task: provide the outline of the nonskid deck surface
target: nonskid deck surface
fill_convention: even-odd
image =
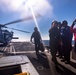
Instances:
[[[60,66],[57,70],[55,67],[53,62],[52,61],[50,62],[49,60],[49,64],[53,67],[50,67],[50,69],[44,68],[40,62],[38,61],[36,56],[35,51],[34,45],[29,42],[14,42],[10,48],[11,50],[12,48],[13,45],[14,49],[15,50],[12,50],[8,51],[8,54],[10,52],[9,56],[14,55],[12,56],[16,55],[15,56],[19,55],[23,55],[28,57],[33,65],[40,75],[61,75],[61,74],[64,75],[65,75],[67,71],[67,74],[71,75],[73,74],[66,69],[62,67],[64,66],[65,68],[66,67],[67,69],[67,66],[65,64],[63,65],[59,58],[58,57],[56,58],[60,61],[59,62],[62,66]],[[48,53],[47,56],[48,57],[49,56],[50,57],[50,53],[46,52],[45,53],[45,54]],[[51,58],[48,58],[48,60],[51,59]],[[2,55],[5,56],[6,56],[6,55]],[[2,48],[1,47],[1,49],[2,49]],[[7,55],[7,56],[8,56],[9,55]],[[62,73],[63,73],[64,74],[62,74]]]
[[[44,67],[37,61],[33,59],[36,58],[35,52],[34,45],[30,44],[32,43],[25,42],[21,42],[17,43],[18,42],[14,43],[13,44],[15,51],[13,50],[10,51],[10,54],[5,55],[7,54],[2,55],[5,57],[8,56],[15,56],[22,55],[27,56],[35,68],[35,69],[39,74],[40,75],[50,75],[50,69],[43,68]],[[39,67],[43,67],[41,68]],[[9,52],[8,51],[8,53],[9,53]]]

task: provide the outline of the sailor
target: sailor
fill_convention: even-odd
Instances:
[[[37,26],[36,28],[35,26],[34,31],[31,36],[31,43],[33,38],[34,38],[35,48],[36,52],[36,56],[39,52],[39,49],[42,41],[41,37],[40,32],[39,33]]]
[[[57,55],[58,53],[57,57],[62,58],[62,41],[60,36],[60,41],[58,45],[58,48]],[[61,29],[62,25],[61,22],[58,22],[58,26],[57,26],[59,30],[60,34],[61,33]]]
[[[62,23],[63,28],[62,31],[61,35],[62,39],[63,47],[62,45],[64,58],[62,61],[63,61],[67,64],[71,63],[70,62],[70,52],[72,49],[72,43],[71,45],[72,39],[72,33],[70,31],[70,26],[69,28],[68,23],[65,19]]]
[[[75,19],[72,24],[71,27],[71,32],[74,33],[74,42],[75,40],[74,47],[74,51],[76,54],[76,28],[73,27],[76,25],[76,19]]]
[[[59,30],[57,26],[58,22],[57,21],[53,21],[52,24],[51,28],[49,30],[50,43],[50,49],[51,47],[50,51],[51,49],[52,60],[55,64],[55,66],[58,66],[58,61],[57,63],[56,55],[58,47],[59,40],[60,36]]]

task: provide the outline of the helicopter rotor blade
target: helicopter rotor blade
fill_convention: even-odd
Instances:
[[[6,28],[14,30],[19,31],[26,33],[31,33],[27,31],[26,31],[13,28],[5,27]]]
[[[4,25],[8,25],[20,22],[27,20],[33,19],[33,17],[31,16],[29,17],[28,17],[21,19],[14,21],[4,24]],[[36,17],[40,17],[42,15],[38,14],[36,15],[34,16]]]

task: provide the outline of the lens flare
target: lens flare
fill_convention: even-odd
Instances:
[[[39,31],[40,31],[39,26],[36,19],[33,9],[30,3],[29,4],[29,0],[28,1],[28,3],[32,14],[35,24]]]

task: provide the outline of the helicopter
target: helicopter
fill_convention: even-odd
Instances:
[[[13,37],[13,33],[15,32],[11,31],[10,31],[6,29],[2,29],[5,28],[6,28],[10,29],[15,30],[26,33],[31,33],[27,31],[26,31],[13,28],[10,28],[6,26],[9,25],[20,22],[27,20],[33,19],[33,17],[30,17],[29,15],[29,17],[21,19],[16,20],[5,24],[0,24],[0,47],[2,47],[7,46],[9,42],[11,42],[12,39],[18,39],[18,37]],[[40,17],[40,15],[38,14],[34,17]]]

